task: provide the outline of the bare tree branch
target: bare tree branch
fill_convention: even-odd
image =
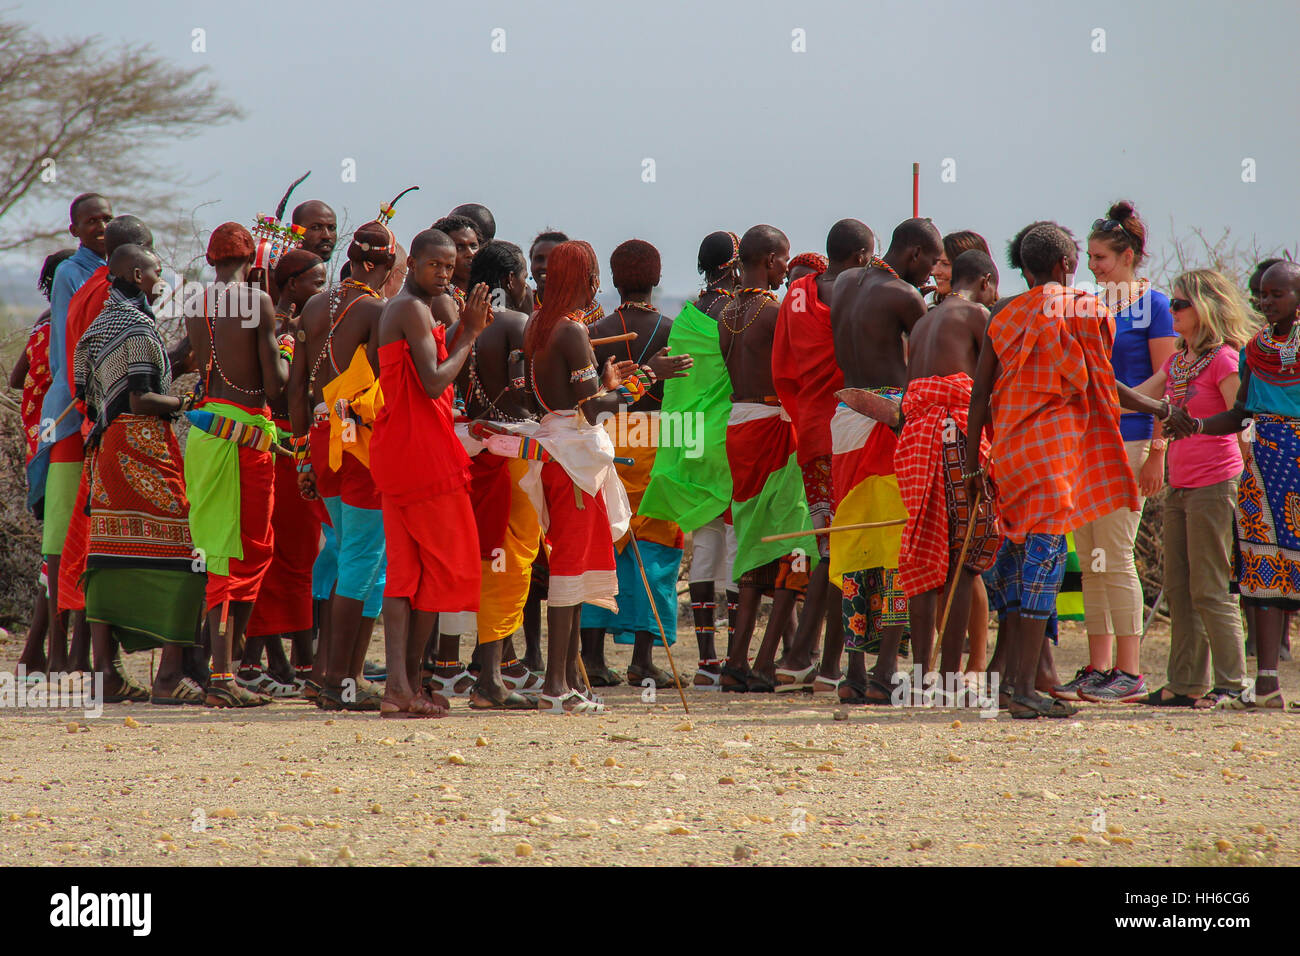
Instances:
[[[93,180],[99,192],[131,195],[133,210],[145,218],[170,217],[178,189],[193,185],[159,160],[153,142],[189,138],[243,115],[236,104],[222,97],[204,68],[179,70],[148,47],[110,47],[99,37],[53,41],[0,14],[0,252],[34,243],[48,245],[63,232],[36,218],[35,204],[42,188],[63,181]]]

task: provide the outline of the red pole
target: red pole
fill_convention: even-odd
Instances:
[[[919,218],[919,172],[920,164],[914,162],[912,170],[913,180],[912,187],[912,194],[913,218]]]

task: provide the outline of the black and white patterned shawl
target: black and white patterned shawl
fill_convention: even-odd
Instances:
[[[129,410],[129,396],[132,391],[166,392],[171,384],[171,368],[166,347],[156,326],[154,317],[143,295],[131,296],[114,284],[104,308],[82,336],[74,352],[74,381],[77,395],[86,403],[95,420],[94,434],[102,433],[117,415]]]

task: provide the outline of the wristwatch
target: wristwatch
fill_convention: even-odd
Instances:
[[[1163,438],[1156,438],[1151,441],[1151,448],[1154,450],[1165,450],[1167,447],[1167,440]]]

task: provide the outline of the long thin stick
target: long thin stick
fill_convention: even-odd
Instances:
[[[898,526],[906,523],[906,517],[882,522],[855,523],[829,527],[769,535],[761,538],[763,543],[815,535],[827,534],[846,531],[871,529]]]
[[[51,436],[53,435],[53,431],[76,406],[76,400],[74,399],[58,416],[49,427]]]
[[[919,174],[920,164],[913,162],[913,218],[919,218]]]
[[[589,695],[593,695],[594,692],[581,655],[580,647],[577,657],[578,666],[583,680]]]
[[[633,551],[653,614],[670,663],[675,683],[685,712],[689,716],[689,709],[661,619],[657,608],[657,604],[650,586],[635,534],[629,528],[629,538]]]
[[[639,335],[635,332],[628,332],[628,333],[604,337],[592,338],[589,340],[591,345],[600,345],[616,343],[635,340]]]
[[[972,502],[969,525],[949,590],[941,622],[931,649],[927,672],[933,671],[941,649],[944,634],[956,591],[978,519],[978,509],[980,504],[981,492],[977,490]]]

